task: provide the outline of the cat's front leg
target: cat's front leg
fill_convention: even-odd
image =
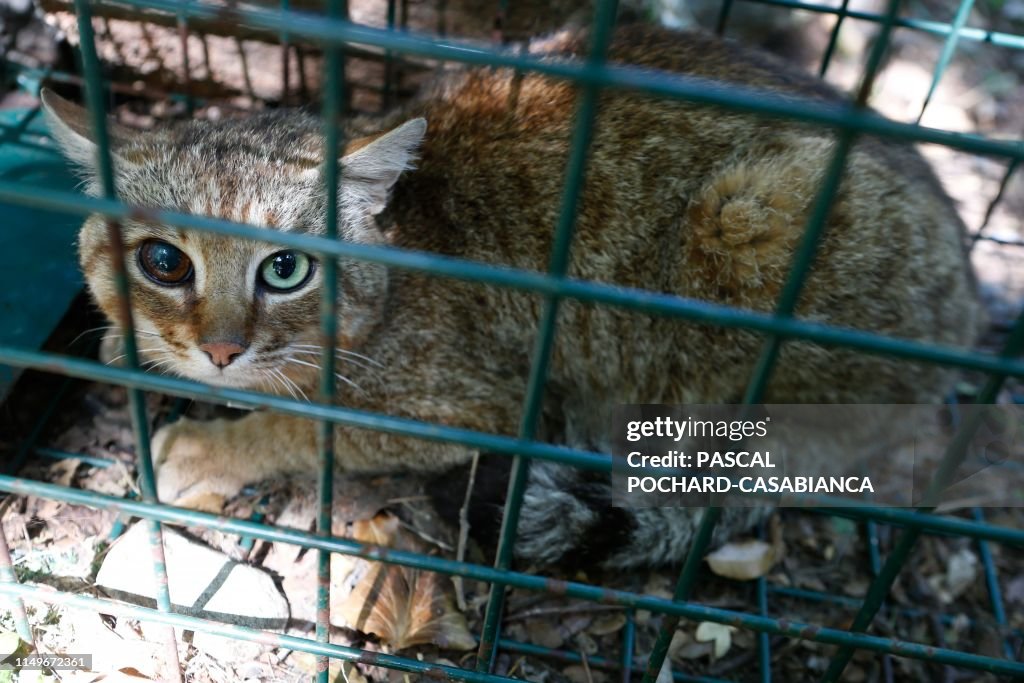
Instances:
[[[244,485],[265,480],[284,473],[314,471],[317,463],[316,422],[307,419],[267,412],[254,412],[238,420],[219,419],[201,422],[184,418],[158,430],[152,441],[152,453],[157,473],[157,493],[160,501],[186,507],[214,512],[220,511],[226,499],[238,493]]]
[[[160,502],[219,513],[225,500],[237,494],[243,486],[291,473],[315,473],[319,464],[317,430],[318,422],[305,418],[259,411],[236,420],[197,421],[184,418],[158,430],[152,441],[152,453],[157,472],[157,492]],[[351,428],[339,425],[334,428],[335,464],[336,470],[352,473],[379,473],[401,471],[438,471],[469,461],[473,451],[459,444],[425,441],[371,430]]]

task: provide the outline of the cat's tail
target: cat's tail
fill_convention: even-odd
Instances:
[[[612,507],[610,478],[607,473],[587,472],[552,463],[534,461],[531,466],[518,526],[515,554],[521,567],[555,565],[566,567],[618,569],[681,564],[685,559],[700,522],[702,508],[658,508],[636,509]],[[511,459],[497,456],[481,458],[469,508],[470,534],[487,550],[492,550],[498,537]],[[719,545],[735,535],[750,529],[767,515],[766,508],[725,508],[714,532],[712,545]],[[434,491],[435,505],[444,518],[457,523],[459,509],[464,501],[467,476],[460,472],[460,476],[447,475],[439,479]]]

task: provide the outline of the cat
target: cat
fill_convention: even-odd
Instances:
[[[773,311],[836,141],[827,129],[610,90],[602,94],[568,270],[571,277],[658,291],[765,312]],[[339,210],[340,238],[360,244],[389,245],[533,271],[545,271],[559,210],[578,92],[570,83],[502,69],[472,68],[449,74],[407,106],[380,119],[351,121],[342,158]],[[485,432],[516,435],[543,298],[539,295],[441,278],[343,257],[338,272],[338,403],[351,407]],[[211,384],[313,396],[318,376],[321,267],[313,257],[289,249],[131,219],[122,224],[142,359],[156,369]],[[925,161],[907,144],[865,137],[856,142],[796,314],[803,319],[960,347],[972,344],[980,317],[974,282],[963,246],[965,227]],[[117,191],[126,202],[212,216],[298,234],[325,230],[322,123],[305,112],[287,110],[216,123],[189,121],[141,133],[110,123]],[[765,338],[757,334],[565,300],[561,306],[539,437],[607,452],[610,410],[619,403],[727,403],[740,401]],[[538,567],[578,557],[612,569],[681,562],[700,516],[687,509],[611,509],[607,479],[544,462],[532,463],[515,551],[519,562]],[[215,508],[247,483],[317,467],[316,423],[271,412],[254,412],[236,421],[179,421],[161,428],[152,439],[161,501]],[[784,343],[765,401],[779,403],[928,402],[941,397],[950,377],[938,367],[795,340]],[[678,72],[829,102],[843,101],[831,88],[769,56],[706,35],[631,25],[617,30],[609,61]],[[474,453],[467,447],[339,426],[335,430],[336,465],[344,472],[443,472],[464,467]],[[52,130],[67,157],[84,169],[87,191],[97,194],[93,144],[84,109],[44,92],[43,101]],[[93,215],[80,230],[80,261],[93,297],[112,320],[118,319],[105,222]],[[541,42],[546,60],[586,54],[586,34],[566,34]],[[716,532],[715,544],[760,519],[757,510],[727,509]]]

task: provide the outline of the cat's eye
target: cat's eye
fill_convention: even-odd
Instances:
[[[312,262],[309,256],[300,252],[289,250],[285,250],[273,254],[265,259],[260,266],[259,273],[262,282],[269,288],[281,292],[293,291],[306,283],[309,279],[313,271]]]
[[[149,240],[142,244],[138,251],[138,263],[144,274],[156,283],[167,286],[174,286],[183,284],[192,278],[193,272],[192,262],[185,253],[176,247],[166,242],[158,240]]]

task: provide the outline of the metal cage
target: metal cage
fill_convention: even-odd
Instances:
[[[988,544],[1024,545],[1024,530],[992,526],[977,509],[973,518],[938,516],[930,508],[903,510],[866,507],[816,510],[859,520],[873,539],[878,523],[899,527],[900,533],[887,557],[872,556],[873,580],[848,630],[773,618],[770,598],[782,590],[759,579],[755,613],[707,607],[688,600],[721,509],[705,508],[696,540],[685,561],[672,600],[513,571],[512,552],[529,463],[536,458],[603,472],[611,471],[611,456],[550,445],[534,440],[560,301],[567,298],[712,325],[748,328],[764,335],[763,349],[743,402],[759,403],[783,342],[799,339],[899,358],[981,371],[990,377],[976,400],[991,404],[1007,377],[1024,378],[1024,315],[1017,320],[1000,355],[987,355],[833,327],[794,318],[794,307],[812,262],[851,146],[859,134],[938,144],[1008,160],[1003,188],[1024,157],[1024,142],[990,139],[882,119],[864,106],[892,30],[924,31],[945,38],[925,107],[961,40],[979,41],[1003,48],[1024,49],[1024,37],[966,27],[973,0],[960,0],[951,24],[899,17],[899,0],[891,0],[885,15],[850,11],[846,0],[836,8],[795,0],[741,0],[835,15],[835,24],[820,70],[826,70],[841,26],[846,18],[876,22],[881,27],[853,105],[839,106],[803,101],[725,84],[713,86],[682,76],[606,64],[605,55],[616,14],[616,0],[598,1],[589,59],[578,62],[542,62],[525,54],[352,24],[344,0],[329,0],[327,17],[315,17],[287,9],[214,7],[189,0],[118,0],[118,5],[171,12],[187,28],[189,21],[223,20],[320,44],[325,54],[323,121],[337,121],[343,99],[343,47],[359,45],[404,55],[538,72],[581,85],[554,244],[547,274],[500,268],[429,254],[338,241],[336,211],[329,211],[326,237],[286,234],[211,218],[122,204],[115,195],[104,107],[105,89],[92,28],[93,1],[75,0],[88,105],[98,146],[102,198],[91,198],[10,181],[0,181],[0,201],[80,215],[105,215],[113,245],[121,245],[119,220],[135,218],[279,244],[319,255],[325,270],[322,310],[324,349],[319,402],[312,403],[147,373],[140,371],[122,251],[114,249],[122,319],[128,368],[107,367],[94,361],[0,345],[0,363],[127,387],[141,476],[142,500],[128,500],[0,474],[0,490],[118,511],[148,520],[158,592],[156,610],[22,585],[15,577],[5,539],[0,535],[0,593],[8,599],[22,639],[33,640],[22,601],[23,597],[165,624],[174,659],[172,628],[197,630],[316,654],[320,681],[328,680],[328,658],[365,662],[433,678],[487,682],[514,680],[491,673],[498,649],[580,661],[580,655],[502,639],[501,619],[506,587],[541,591],[666,615],[642,680],[655,681],[679,619],[711,621],[755,631],[759,636],[760,681],[772,681],[770,634],[838,646],[822,681],[838,681],[856,649],[913,658],[1011,677],[1024,677],[1024,665],[1004,637],[1004,659],[871,635],[866,632],[919,538],[924,534],[950,534],[974,538],[983,560],[995,623],[1008,623]],[[566,272],[598,94],[603,88],[619,88],[773,117],[790,118],[837,131],[837,145],[773,316],[663,294],[574,280]],[[518,437],[507,437],[358,411],[333,404],[337,256],[541,294],[544,302]],[[514,459],[494,567],[369,546],[331,535],[332,429],[337,424],[458,443]],[[172,507],[157,502],[144,400],[146,391],[219,403],[229,402],[312,418],[321,422],[320,508],[317,533],[309,533]],[[475,669],[439,665],[329,643],[329,557],[332,552],[488,582],[491,588]],[[184,523],[315,549],[319,558],[316,638],[307,639],[224,624],[173,613],[168,595],[160,523]],[[631,615],[619,660],[590,657],[590,665],[620,670],[623,681],[636,676]],[[950,447],[934,485],[944,486],[943,473],[955,467],[974,426],[968,421]],[[325,167],[327,206],[337,207],[337,161]],[[335,161],[340,143],[338,127],[325,122],[326,159]],[[733,1],[723,0],[719,28],[725,27]],[[676,673],[676,681],[717,680]],[[30,439],[19,451],[20,460],[35,446]]]

